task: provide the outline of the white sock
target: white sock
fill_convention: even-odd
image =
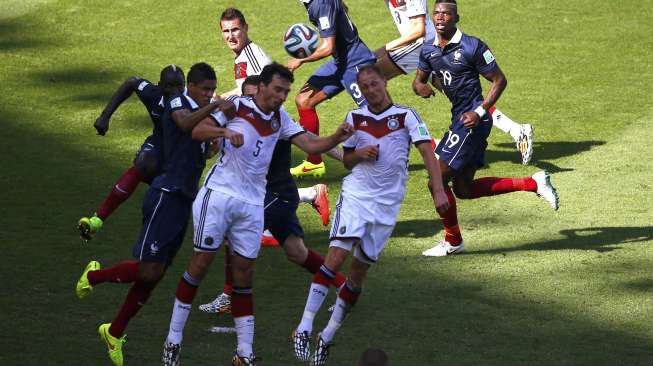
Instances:
[[[314,201],[317,196],[317,192],[314,187],[308,187],[306,188],[298,188],[297,192],[298,191],[300,202],[305,203],[310,203]]]
[[[330,343],[333,339],[337,330],[339,329],[347,314],[349,310],[350,305],[345,302],[342,298],[338,297],[335,305],[334,310],[328,323],[325,329],[321,332],[321,337],[325,342]]]
[[[242,357],[250,357],[253,353],[253,348],[254,332],[255,322],[253,314],[245,316],[234,318],[235,327],[237,335],[237,354]]]
[[[493,125],[501,130],[506,133],[509,133],[513,139],[513,140],[517,141],[519,136],[521,125],[517,123],[511,119],[497,108],[496,107],[492,114],[493,120]]]
[[[169,332],[167,338],[168,342],[175,344],[181,344],[183,337],[183,331],[189,315],[191,308],[191,304],[184,303],[175,298],[171,320],[169,328]]]
[[[316,314],[322,305],[329,291],[328,287],[316,283],[312,283],[310,289],[303,315],[296,332],[301,333],[305,331],[310,335],[312,333],[313,323]]]

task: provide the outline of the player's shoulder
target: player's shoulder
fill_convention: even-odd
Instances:
[[[407,114],[407,116],[411,116],[418,120],[418,121],[422,121],[417,111],[412,107],[400,104],[393,104],[393,108],[398,112]]]

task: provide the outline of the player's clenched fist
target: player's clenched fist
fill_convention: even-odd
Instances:
[[[230,101],[223,99],[219,99],[212,102],[212,103],[216,105],[216,107],[222,111],[226,118],[229,120],[233,119],[236,115],[236,108],[234,103]]]
[[[339,141],[341,142],[346,140],[355,132],[355,128],[350,124],[346,123],[342,123],[338,128],[336,132],[336,133],[339,137]]]
[[[104,136],[106,133],[108,129],[109,123],[109,119],[103,116],[101,116],[94,122],[94,127],[97,131],[98,135]]]
[[[442,214],[446,212],[449,208],[449,203],[448,198],[443,189],[437,189],[433,191],[434,202],[435,200],[436,211],[440,214]]]
[[[226,130],[225,128],[225,138],[227,138],[233,146],[238,147],[242,146],[244,142],[244,138],[242,134],[238,132],[236,132],[227,128]]]

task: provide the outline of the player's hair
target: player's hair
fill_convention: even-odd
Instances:
[[[227,20],[233,20],[238,19],[243,26],[247,25],[247,23],[244,16],[241,11],[235,8],[231,7],[223,11],[222,15],[221,13],[220,21]]]
[[[388,358],[386,354],[382,349],[374,348],[368,348],[362,355],[359,362],[358,366],[384,366],[388,363]]]
[[[275,62],[267,65],[263,68],[260,74],[260,83],[267,85],[269,85],[273,78],[275,74],[282,78],[287,80],[291,83],[295,82],[293,74],[289,69],[282,65]]]
[[[435,3],[435,4],[442,3],[449,3],[455,5],[457,5],[456,0],[436,0]]]
[[[250,75],[244,80],[242,85],[241,88],[241,93],[245,94],[244,93],[245,87],[248,85],[258,86],[258,85],[261,81],[261,79],[259,75]]]
[[[193,65],[190,69],[187,78],[187,82],[196,84],[201,82],[205,80],[217,80],[216,75],[214,70],[211,66],[204,62],[200,62]]]
[[[184,87],[184,74],[183,70],[179,67],[173,64],[171,64],[163,68],[160,73],[159,84],[162,90],[163,94],[166,99],[177,92]]]
[[[370,64],[359,67],[357,77],[358,80],[358,75],[362,74],[364,72],[371,72],[375,73],[383,79],[385,80],[386,78],[379,66],[375,64]]]

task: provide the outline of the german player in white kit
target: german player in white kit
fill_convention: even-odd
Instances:
[[[349,137],[354,130],[344,122],[332,136],[316,137],[305,134],[303,128],[294,122],[281,107],[287,97],[293,78],[292,72],[280,65],[273,63],[263,68],[257,94],[253,98],[243,97],[232,99],[237,111],[236,117],[228,121],[221,121],[221,127],[229,126],[231,130],[243,135],[243,145],[238,147],[225,140],[215,164],[209,173],[193,204],[194,242],[194,252],[191,261],[178,286],[168,336],[164,346],[164,365],[178,365],[183,332],[197,288],[207,272],[224,237],[229,238],[233,263],[233,291],[231,303],[237,336],[237,349],[232,361],[232,365],[254,365],[256,360],[253,350],[254,326],[254,311],[252,291],[252,280],[255,260],[260,249],[259,238],[263,229],[266,177],[275,145],[279,139],[287,140],[309,153],[324,153]],[[215,138],[217,126],[209,122],[197,126],[193,133],[203,140]]]
[[[387,91],[387,82],[378,66],[368,65],[360,68],[357,81],[362,92],[369,104],[348,113],[344,122],[354,127],[355,133],[344,144],[344,166],[352,172],[344,179],[330,235],[330,247],[324,263],[312,281],[302,319],[292,336],[295,355],[300,361],[310,361],[312,365],[325,365],[331,343],[346,314],[356,302],[361,292],[363,281],[370,266],[377,262],[393,231],[399,210],[405,194],[411,143],[415,145],[421,154],[428,173],[436,210],[441,213],[449,209],[440,174],[440,170],[430,145],[431,138],[427,128],[413,109],[393,104]],[[334,276],[353,250],[353,256],[349,273],[345,283],[339,290],[335,307],[327,326],[316,338],[317,342],[314,353],[310,356],[310,339],[313,328],[313,320],[327,295]]]
[[[375,51],[377,62],[387,79],[391,79],[399,75],[412,73],[416,70],[419,62],[419,57],[423,43],[429,39],[431,43],[435,36],[435,28],[428,11],[427,0],[384,0],[389,10],[400,36]],[[489,109],[493,117],[493,125],[511,136],[520,152],[523,164],[529,164],[533,151],[533,127],[529,124],[519,124],[511,119],[495,107]],[[434,84],[438,89],[443,90],[438,85]]]

